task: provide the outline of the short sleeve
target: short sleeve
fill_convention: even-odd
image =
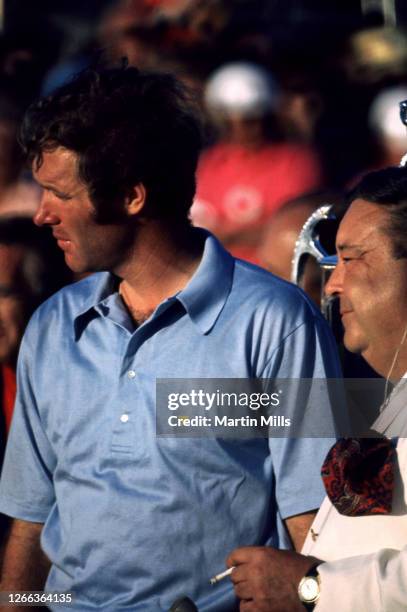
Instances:
[[[328,326],[319,314],[309,309],[306,315],[306,320],[287,336],[275,351],[263,372],[263,378],[272,380],[277,378],[286,379],[287,396],[281,399],[281,409],[291,420],[290,434],[284,438],[270,437],[269,442],[276,482],[276,497],[282,519],[319,508],[325,494],[320,474],[320,469],[328,451],[335,442],[338,429],[344,431],[348,422],[344,404],[338,397],[333,397],[326,381],[327,377],[337,384],[340,380],[341,374],[339,360],[335,343]],[[303,381],[310,381],[304,387]],[[340,385],[339,394],[343,390]]]
[[[20,351],[17,370],[17,394],[12,423],[8,440],[0,483],[0,512],[19,519],[36,522],[45,522],[54,502],[53,473],[56,463],[56,458],[52,448],[43,428],[39,411],[34,395],[32,377],[34,368],[35,352],[31,338],[35,336],[32,324],[23,339]]]

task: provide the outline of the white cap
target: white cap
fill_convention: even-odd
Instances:
[[[376,96],[371,105],[369,112],[369,124],[373,130],[385,139],[394,140],[402,140],[406,145],[407,141],[407,131],[400,118],[399,102],[407,99],[407,86],[398,86],[385,89]]]
[[[272,77],[267,70],[255,64],[244,62],[228,63],[219,68],[210,76],[205,89],[205,101],[208,109],[211,113],[238,114],[244,117],[251,118],[262,117],[276,108],[278,100],[278,88]]]

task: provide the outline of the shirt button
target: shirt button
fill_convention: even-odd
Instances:
[[[120,418],[121,422],[124,423],[128,422],[129,418],[129,415],[127,414],[122,414]]]
[[[127,373],[128,378],[132,379],[133,378],[136,376],[136,372],[133,370],[129,370]]]

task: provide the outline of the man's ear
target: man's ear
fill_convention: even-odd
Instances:
[[[131,195],[126,198],[125,205],[126,212],[130,216],[137,214],[142,210],[145,204],[146,198],[146,190],[143,183],[138,183],[133,189]]]

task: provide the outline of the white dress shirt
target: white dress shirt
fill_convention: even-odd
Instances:
[[[389,515],[382,515],[359,517],[350,517],[339,514],[328,498],[325,499],[314,521],[303,547],[303,554],[312,555],[325,561],[318,569],[321,581],[321,593],[314,612],[407,612],[407,404],[407,381],[405,376],[393,392],[390,400],[372,427],[390,437],[399,437],[396,448],[398,461],[395,476],[392,511]]]

